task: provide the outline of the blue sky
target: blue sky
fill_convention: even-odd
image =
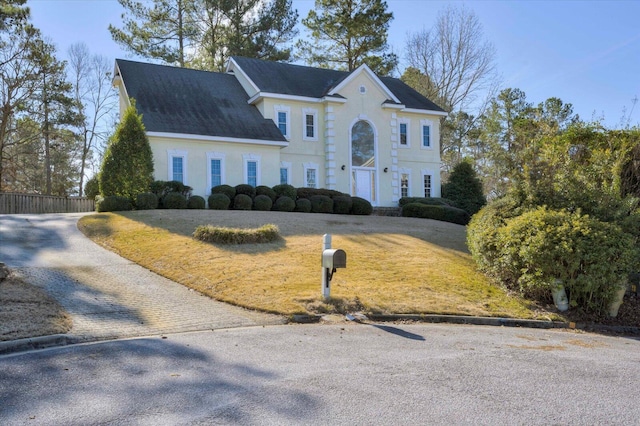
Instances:
[[[630,113],[633,98],[640,97],[640,1],[540,1],[468,1],[463,3],[477,14],[484,28],[486,38],[495,45],[497,57],[497,68],[502,77],[502,86],[518,88],[526,92],[528,101],[535,103],[541,102],[550,97],[557,97],[574,105],[574,111],[587,121],[594,117],[603,117],[606,124],[612,127],[618,126],[625,107]],[[120,58],[136,59],[113,42],[107,29],[110,23],[120,26],[121,5],[115,0],[28,0],[34,24],[57,45],[59,53],[64,57],[69,46],[76,42],[85,42],[93,53],[99,53],[111,59]],[[451,2],[420,0],[387,0],[389,8],[395,15],[389,31],[389,42],[397,54],[403,55],[407,33],[431,28],[438,11]],[[301,17],[305,17],[314,4],[314,0],[292,0]],[[640,101],[631,114],[631,125],[640,125]]]

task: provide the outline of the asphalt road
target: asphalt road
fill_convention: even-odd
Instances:
[[[329,325],[292,325],[243,328],[211,331],[79,345],[0,357],[0,425],[52,425],[125,424],[160,425],[195,424],[414,425],[507,425],[563,424],[588,425],[627,425],[640,423],[640,340],[567,331],[450,325],[347,324]]]

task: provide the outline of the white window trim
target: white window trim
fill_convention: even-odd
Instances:
[[[310,108],[304,108],[302,111],[302,130],[303,140],[308,141],[318,141],[318,110]],[[314,137],[308,137],[306,131],[306,125],[307,127],[306,119],[307,115],[312,115],[313,119]]]
[[[248,185],[248,162],[256,162],[256,187],[261,185],[261,156],[257,154],[243,154],[243,169],[244,183]]]
[[[316,180],[315,184],[316,184],[315,188],[320,188],[319,181],[319,165],[315,163],[303,163],[303,186],[308,188],[307,183],[307,171],[312,169],[315,170],[316,174]]]
[[[411,128],[410,123],[410,119],[404,118],[399,118],[398,121],[398,126],[397,130],[398,138],[398,147],[401,148],[406,149],[411,147],[411,136],[410,138],[411,133],[410,128]],[[405,124],[406,125],[407,133],[407,144],[402,146],[401,141],[401,124]]]
[[[177,157],[181,157],[183,160],[183,184],[188,186],[188,173],[187,175],[188,169],[187,165],[188,163],[188,152],[185,150],[177,150],[167,150],[168,158],[168,179],[166,180],[173,181],[173,158]]]
[[[407,192],[407,197],[411,197],[412,191],[411,192],[412,182],[412,178],[411,169],[403,168],[399,168],[398,172],[399,174],[399,179],[400,197],[402,197],[402,177],[403,173],[408,175]]]
[[[291,184],[292,163],[291,162],[287,162],[281,161],[280,164],[280,168],[283,169],[287,169],[287,180],[286,184],[292,185]]]
[[[433,136],[433,121],[424,119],[420,121],[420,145],[421,149],[428,150],[433,150],[434,141]],[[424,126],[429,126],[429,138],[430,146],[428,147],[423,146]]]
[[[286,134],[283,134],[288,141],[291,137],[291,107],[284,105],[274,105],[274,122],[279,129],[279,125],[278,112],[286,112]]]
[[[212,183],[211,174],[212,170],[211,169],[211,160],[220,160],[221,174],[221,184],[226,184],[225,167],[225,153],[217,152],[207,152],[207,182],[209,191],[213,187]]]
[[[433,172],[429,170],[425,169],[421,170],[421,183],[420,181],[421,188],[421,192],[422,196],[426,196],[424,192],[424,177],[428,175],[431,179],[431,185],[429,197],[433,197],[434,191],[434,185],[435,181],[434,178],[434,174]]]

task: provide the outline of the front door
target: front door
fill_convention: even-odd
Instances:
[[[352,195],[365,199],[375,205],[376,201],[376,162],[375,137],[372,125],[362,119],[355,123],[351,130],[351,156],[352,178]]]

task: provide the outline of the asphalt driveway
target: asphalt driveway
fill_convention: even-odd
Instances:
[[[70,214],[24,215],[0,215],[0,260],[28,282],[42,288],[56,299],[72,317],[73,326],[70,332],[70,339],[78,342],[249,326],[280,324],[285,321],[282,317],[255,312],[220,303],[149,271],[97,245],[85,237],[77,228],[77,222],[84,214]]]

